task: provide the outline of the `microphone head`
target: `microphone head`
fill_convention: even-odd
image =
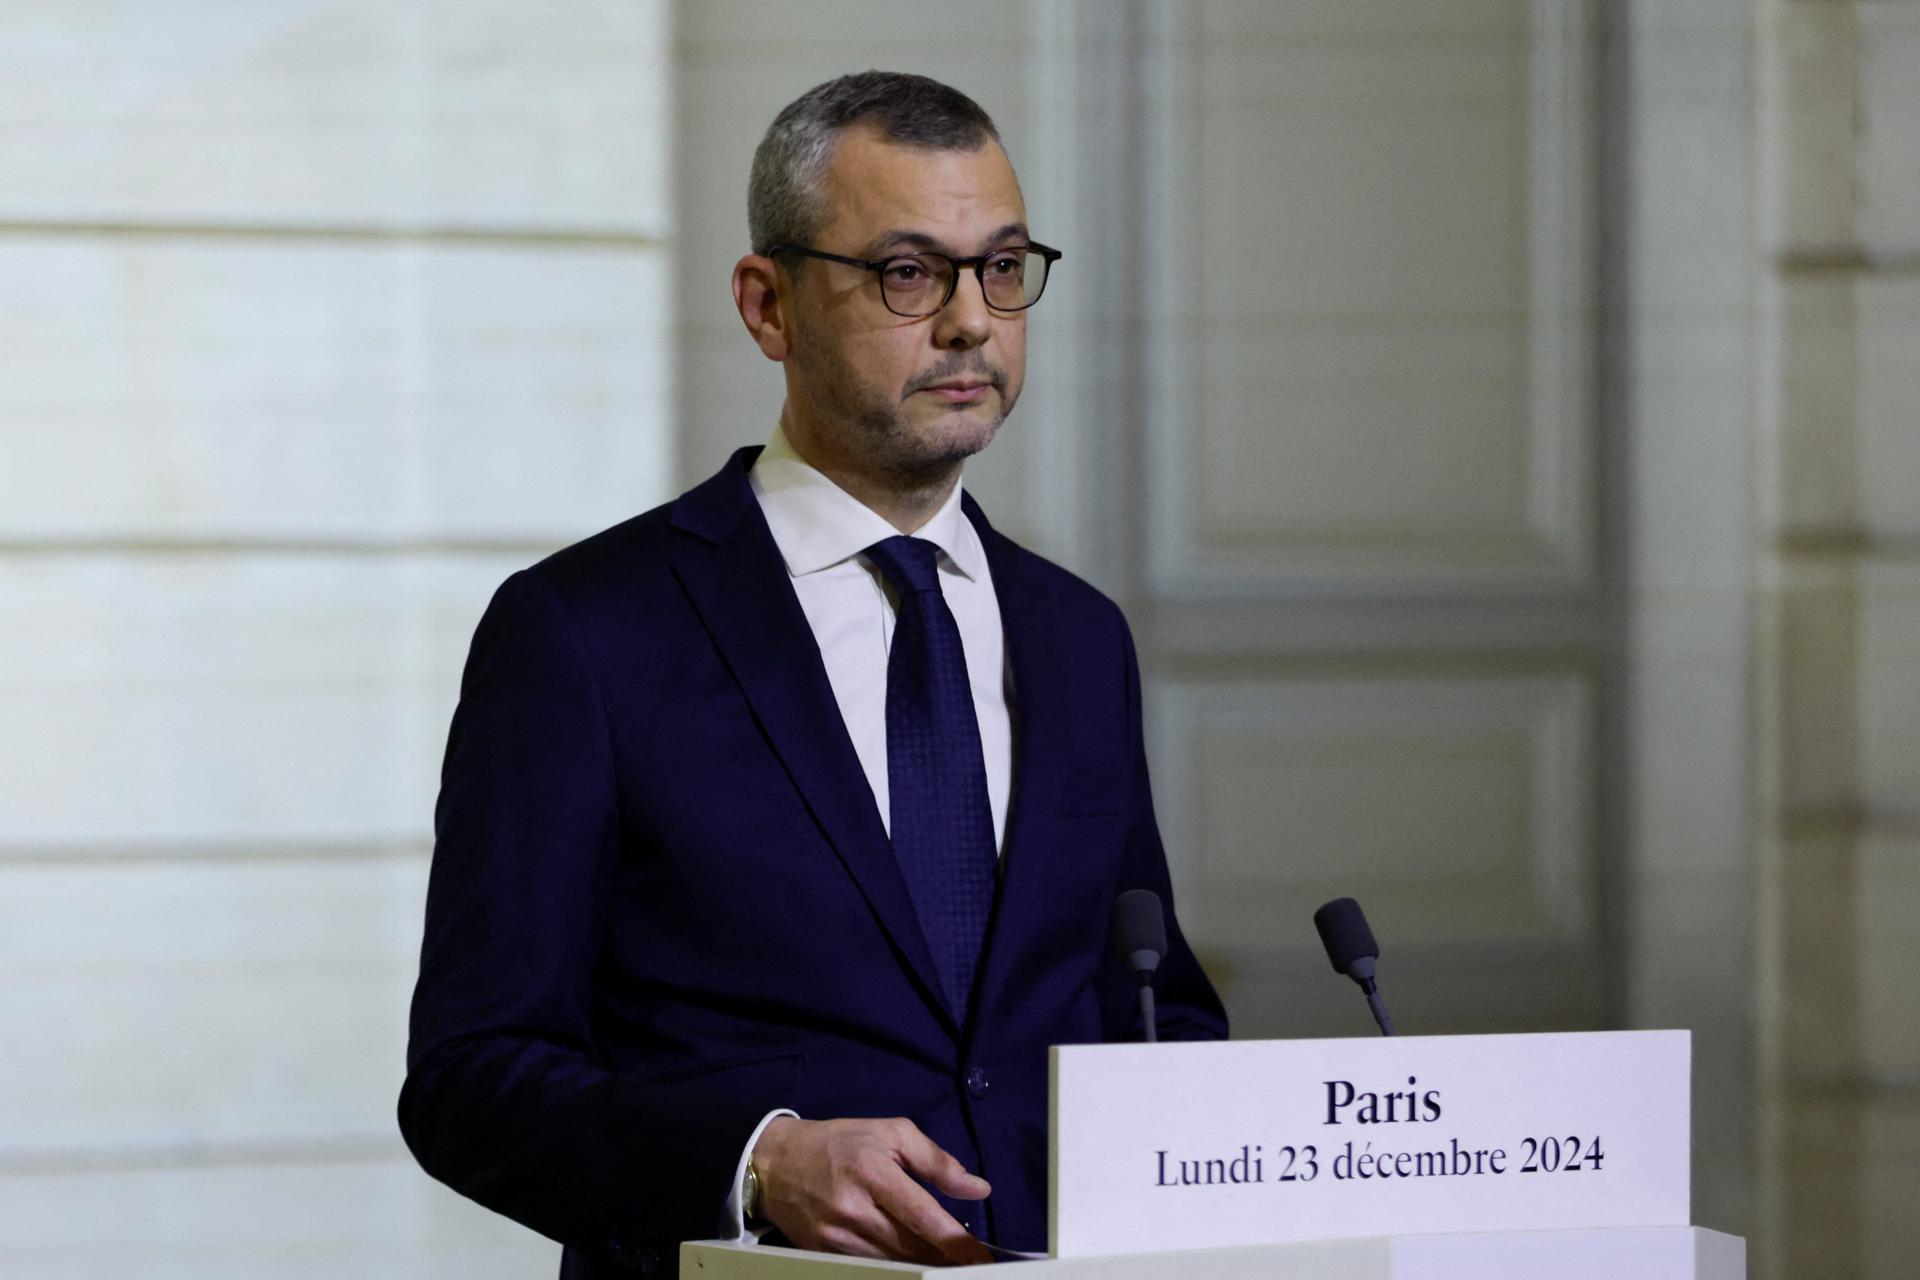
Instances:
[[[1166,952],[1167,944],[1164,911],[1159,894],[1147,889],[1132,889],[1119,894],[1112,909],[1111,938],[1114,951],[1138,973],[1152,972]]]
[[[1314,913],[1313,920],[1334,969],[1338,973],[1360,979],[1373,975],[1371,961],[1379,957],[1380,951],[1358,902],[1351,898],[1339,898],[1326,903]],[[1356,963],[1365,961],[1360,967],[1367,971],[1363,974],[1354,972]]]

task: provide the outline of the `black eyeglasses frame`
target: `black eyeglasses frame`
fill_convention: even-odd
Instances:
[[[923,319],[937,314],[946,307],[957,290],[962,268],[970,268],[981,286],[982,298],[986,298],[984,267],[987,262],[1009,252],[1037,252],[1046,263],[1047,276],[1042,279],[1040,292],[1022,306],[1009,308],[987,302],[988,309],[999,313],[1013,314],[1030,308],[1039,301],[1050,278],[1052,266],[1064,256],[1062,251],[1037,243],[1006,246],[984,255],[961,257],[930,251],[891,255],[886,258],[867,260],[831,253],[800,245],[781,243],[768,246],[758,252],[767,257],[788,253],[861,268],[874,272],[880,286],[881,298],[888,311],[903,318]],[[915,258],[933,258],[947,261],[952,269],[946,294],[931,311],[914,314],[899,312],[888,301],[884,273],[889,264]]]

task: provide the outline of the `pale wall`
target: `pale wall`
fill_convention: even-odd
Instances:
[[[516,566],[668,496],[671,267],[667,8],[659,3],[575,0],[553,12],[506,3],[390,4],[369,0],[0,6],[0,616],[0,1272],[10,1276],[459,1277],[551,1275],[559,1249],[421,1175],[393,1122],[418,945],[438,761],[468,635],[493,586]]]

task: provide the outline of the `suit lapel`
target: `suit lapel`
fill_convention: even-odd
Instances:
[[[993,530],[971,496],[963,494],[964,509],[979,531],[988,558],[1013,675],[1015,763],[1000,882],[978,978],[978,991],[995,994],[999,1003],[1017,1002],[1022,994],[1016,967],[1021,939],[1030,936],[1049,903],[1043,884],[1058,853],[1052,848],[1064,750],[1061,736],[1067,712],[1065,670],[1050,591],[1023,565],[1027,554]],[[986,1019],[987,1008],[976,1007],[974,1026]]]
[[[692,536],[675,541],[674,570],[782,764],[927,999],[953,1031],[933,961],[862,768],[844,724],[814,638],[746,475],[760,449],[740,449],[721,472],[674,503],[672,523]]]

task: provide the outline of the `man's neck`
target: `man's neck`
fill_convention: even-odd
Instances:
[[[963,461],[957,461],[935,473],[920,475],[877,475],[858,467],[809,440],[796,438],[797,434],[783,418],[782,426],[791,447],[806,463],[828,477],[833,483],[905,535],[918,531],[944,506],[961,476]]]

